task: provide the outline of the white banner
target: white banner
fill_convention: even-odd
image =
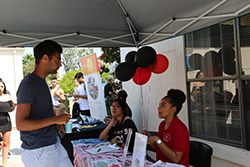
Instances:
[[[107,114],[104,96],[104,93],[102,88],[102,84],[101,75],[100,77],[97,61],[96,54],[91,54],[93,55],[86,56],[80,59],[84,76],[85,84],[87,92],[89,104],[91,115],[91,117],[97,118],[98,119],[103,120],[104,118]]]

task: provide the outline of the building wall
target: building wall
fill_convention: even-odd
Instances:
[[[1,61],[0,70],[0,77],[2,78],[6,85],[7,90],[9,90],[13,101],[16,102],[16,94],[18,87],[20,83],[23,78],[23,74],[22,57],[23,53],[25,49],[23,48],[0,48],[0,63]],[[16,126],[15,121],[15,111],[17,110],[14,110],[14,111],[10,113],[12,124],[13,128],[14,127]]]
[[[132,79],[127,82],[123,82],[123,88],[128,92],[128,96],[127,100],[129,104],[133,110],[132,117],[136,122],[139,130],[146,129],[148,126],[148,130],[153,131],[157,131],[160,120],[161,121],[158,117],[158,112],[157,108],[160,101],[162,97],[166,95],[168,90],[172,88],[177,88],[182,90],[186,93],[185,76],[185,71],[184,64],[185,64],[183,56],[184,54],[183,37],[181,36],[166,41],[160,42],[156,44],[150,45],[155,49],[158,54],[163,54],[168,58],[169,62],[169,67],[164,73],[160,74],[156,74],[152,73],[150,80],[145,84],[141,86],[135,84]],[[136,48],[121,48],[122,62],[129,51],[136,51]],[[184,117],[182,117],[182,121],[188,126],[188,121],[187,110],[186,112],[181,112],[180,115]],[[184,111],[187,109],[186,105],[188,104],[184,103]]]
[[[163,120],[158,118],[157,108],[159,104],[160,99],[165,96],[168,90],[172,88],[177,88],[182,90],[187,94],[186,85],[186,77],[184,49],[184,36],[174,38],[170,39],[150,45],[156,50],[157,54],[164,54],[168,58],[169,62],[169,67],[164,73],[160,74],[152,74],[150,80],[145,85],[139,86],[134,83],[132,79],[127,82],[123,82],[123,88],[128,92],[128,96],[127,101],[132,110],[132,116],[140,132],[148,126],[147,130],[154,131],[158,131],[158,125]],[[250,151],[234,147],[216,143],[191,137],[190,140],[196,140],[201,141],[210,145],[213,149],[212,163],[212,167],[228,167],[226,166],[235,167],[250,166]],[[188,111],[187,102],[185,102],[181,111],[178,116],[186,125],[188,128]],[[137,51],[136,48],[121,48],[122,61],[124,61],[126,54],[131,51]]]

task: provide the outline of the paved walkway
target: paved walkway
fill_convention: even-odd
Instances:
[[[10,167],[25,167],[23,163],[22,164],[21,156],[19,152],[20,146],[21,144],[20,135],[19,131],[14,128],[13,129],[11,133],[11,139],[10,150],[12,154],[13,155],[9,158],[8,158],[7,162],[7,166]],[[2,167],[2,151],[0,154],[0,167]]]

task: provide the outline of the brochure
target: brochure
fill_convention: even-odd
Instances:
[[[107,159],[92,161],[91,164],[92,162],[92,167],[122,167],[119,163],[115,158],[111,159]]]
[[[123,159],[122,166],[124,166],[126,160],[126,156],[127,154],[130,141],[132,133],[132,131],[129,131],[127,136],[124,148],[123,152],[123,156],[122,161]]]
[[[133,152],[132,161],[132,167],[144,167],[146,151],[147,140],[147,136],[144,135],[136,132],[135,141]]]

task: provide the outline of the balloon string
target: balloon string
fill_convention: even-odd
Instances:
[[[142,126],[143,131],[144,129],[144,125],[143,112],[142,99],[141,98],[142,92],[140,91],[140,87],[138,84],[138,91],[140,96],[139,97],[140,106],[141,112],[141,116]]]
[[[146,126],[146,130],[148,130],[148,125],[149,113],[150,99],[151,85],[149,85],[149,90],[148,99],[148,103],[147,116]]]

